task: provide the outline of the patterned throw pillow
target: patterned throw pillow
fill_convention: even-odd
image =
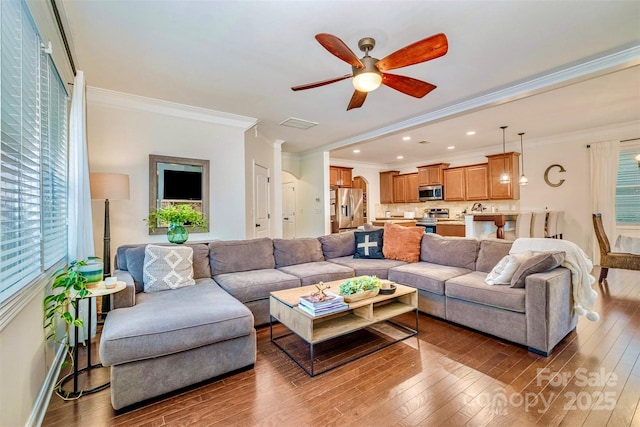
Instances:
[[[383,229],[372,231],[355,231],[355,249],[354,258],[362,258],[383,259],[384,257],[382,252],[383,244]]]
[[[166,246],[146,245],[143,272],[144,292],[155,292],[180,288],[181,287],[190,286],[195,285],[193,269],[193,248],[186,246]]]

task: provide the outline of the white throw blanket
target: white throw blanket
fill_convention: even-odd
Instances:
[[[574,303],[574,308],[577,314],[583,316],[592,321],[599,321],[599,314],[593,311],[598,293],[591,288],[596,279],[590,273],[593,268],[593,264],[584,251],[574,243],[566,240],[545,238],[520,238],[515,240],[510,251],[510,254],[528,251],[564,251],[566,256],[562,266],[567,268],[571,271],[571,275]]]

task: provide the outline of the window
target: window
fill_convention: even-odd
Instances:
[[[49,56],[41,51],[41,41],[26,6],[19,0],[1,0],[0,5],[0,162],[0,304],[66,256],[67,242],[66,230],[67,170],[67,93]]]
[[[620,152],[618,173],[616,189],[616,221],[618,225],[640,224],[640,166],[635,158],[640,152],[640,143],[636,140],[634,144],[624,143],[621,145]]]

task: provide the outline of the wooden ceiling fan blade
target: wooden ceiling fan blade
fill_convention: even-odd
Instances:
[[[364,68],[364,64],[360,60],[342,40],[335,36],[327,33],[320,33],[315,36],[316,40],[328,51],[335,56],[357,68]]]
[[[432,84],[416,79],[409,77],[386,73],[382,73],[382,84],[383,84],[403,93],[417,98],[421,98],[436,88],[436,86]]]
[[[291,90],[296,91],[310,89],[326,85],[347,79],[348,78],[352,77],[352,74],[348,74],[343,76],[342,76],[322,81],[306,84],[292,87]]]
[[[448,50],[448,41],[445,35],[441,33],[416,42],[403,48],[398,50],[383,58],[376,63],[376,67],[381,71],[391,70],[423,62],[440,57],[446,54]]]
[[[351,110],[349,109],[359,108],[362,106],[367,96],[367,92],[363,92],[359,91],[356,90],[352,96],[352,97],[347,108],[347,111]]]

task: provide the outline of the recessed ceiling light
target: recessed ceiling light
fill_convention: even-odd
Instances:
[[[353,153],[360,153],[360,150],[359,149],[355,149],[354,148]]]
[[[465,135],[470,136],[474,135],[477,133],[474,131],[469,131],[465,133],[467,134]]]
[[[408,141],[411,140],[411,137],[409,136],[405,136],[401,139],[404,141]]]
[[[400,160],[404,158],[402,155],[400,155],[396,157],[398,158],[396,159]]]
[[[455,149],[455,146],[448,146],[447,148],[448,150],[452,150]]]

